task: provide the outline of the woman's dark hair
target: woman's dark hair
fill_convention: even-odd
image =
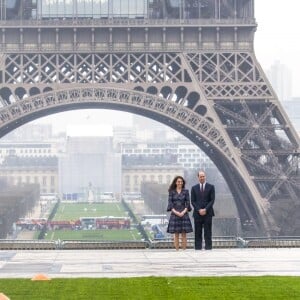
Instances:
[[[176,182],[179,178],[180,179],[183,181],[182,189],[186,188],[185,187],[185,181],[183,177],[181,176],[176,176],[173,180],[170,186],[169,187],[168,191],[176,190],[177,184],[176,186]]]

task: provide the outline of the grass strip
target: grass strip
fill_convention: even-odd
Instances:
[[[264,276],[258,277],[150,277],[128,278],[103,278],[53,279],[50,281],[32,281],[29,279],[0,279],[0,293],[4,293],[12,300],[25,300],[29,299],[33,300],[68,299],[127,299],[131,300],[140,299],[174,299],[178,300],[185,299],[191,300],[196,299],[236,299],[240,300],[253,299],[271,300],[276,299],[300,299],[300,277]]]

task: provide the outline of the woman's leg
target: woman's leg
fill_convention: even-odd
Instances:
[[[181,235],[181,246],[183,250],[186,250],[187,246],[187,236],[185,232],[182,232]]]
[[[174,233],[174,245],[176,250],[179,250],[179,233]]]

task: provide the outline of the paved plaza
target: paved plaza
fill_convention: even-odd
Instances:
[[[285,275],[300,276],[300,248],[261,248],[257,249],[215,249],[211,251],[197,251],[190,249],[183,251],[177,251],[168,249],[156,250],[151,249],[139,250],[74,250],[20,251],[4,250],[0,251],[0,278],[31,278],[38,274],[43,274],[51,278],[72,278],[87,277],[102,278],[156,276],[240,276]]]

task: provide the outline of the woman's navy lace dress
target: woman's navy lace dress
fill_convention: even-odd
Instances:
[[[169,194],[167,211],[171,211],[174,207],[175,210],[180,212],[187,208],[188,210],[183,217],[180,217],[176,216],[172,211],[171,213],[168,225],[167,232],[170,233],[181,233],[183,232],[188,233],[193,231],[191,222],[189,216],[188,212],[191,211],[189,192],[188,190],[184,189],[179,193],[175,190],[170,191]]]

